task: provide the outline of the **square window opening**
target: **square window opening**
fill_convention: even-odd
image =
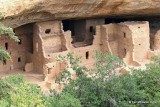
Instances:
[[[51,31],[51,29],[46,29],[45,32],[47,34],[49,34]]]

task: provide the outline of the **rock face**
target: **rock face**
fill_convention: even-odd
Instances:
[[[159,15],[160,13],[160,1],[158,0],[0,0],[0,13],[1,13],[5,14],[6,18],[5,20],[1,18],[1,22],[9,26],[14,28],[28,23],[36,22],[54,19],[57,20],[67,19],[74,18],[81,18],[98,17],[119,16],[123,16],[152,15]]]

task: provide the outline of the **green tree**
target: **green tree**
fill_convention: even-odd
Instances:
[[[152,57],[153,63],[146,65],[147,69],[145,70],[137,70],[133,69],[133,73],[131,74],[127,74],[116,76],[118,75],[114,75],[114,71],[117,67],[121,67],[123,64],[118,57],[110,55],[109,53],[104,53],[96,51],[96,58],[97,60],[95,68],[91,71],[97,75],[90,77],[84,75],[80,77],[76,80],[72,80],[65,88],[62,93],[67,93],[71,94],[74,98],[79,99],[83,107],[159,107],[160,105],[160,78],[160,58],[156,57]],[[105,79],[109,74],[109,78]]]
[[[92,69],[92,71],[90,72],[92,72],[94,76],[93,78],[97,78],[103,80],[101,81],[105,81],[109,78],[113,76],[115,76],[116,72],[116,68],[120,68],[120,67],[124,66],[124,64],[122,60],[117,56],[115,55],[111,55],[111,54],[107,52],[103,52],[96,50],[95,53],[95,57],[96,61],[94,69]]]
[[[73,53],[70,53],[70,52],[65,56],[61,56],[60,54],[57,58],[57,61],[62,62],[64,61],[69,62],[67,63],[71,65],[69,67],[76,72],[77,76],[79,77],[83,75],[84,75],[84,73],[87,69],[87,68],[83,66],[84,67],[80,66],[79,66],[81,62],[81,57],[78,56],[74,57],[73,58]],[[58,76],[56,80],[57,83],[63,82],[63,80],[67,80],[70,81],[71,79],[71,74],[68,70],[68,69],[65,68],[61,74],[61,75]]]
[[[19,75],[20,76],[11,76],[1,79],[0,80],[0,107],[46,107],[44,106],[43,95],[41,91],[40,87],[39,87],[36,85],[28,83],[25,79],[24,81],[24,77]]]
[[[19,40],[17,36],[15,36],[15,33],[14,33],[12,28],[8,27],[7,28],[4,24],[0,23],[0,37],[4,36],[8,36],[16,42],[19,42]],[[11,58],[9,53],[6,51],[5,51],[3,47],[0,47],[0,61],[5,61],[10,59]],[[4,14],[3,16],[0,12],[0,19],[4,19]]]
[[[56,94],[55,92],[52,92],[51,95],[47,96],[45,96],[45,106],[48,107],[82,107],[81,103],[80,103],[79,99],[75,98],[74,96],[69,93],[65,92],[60,94]]]

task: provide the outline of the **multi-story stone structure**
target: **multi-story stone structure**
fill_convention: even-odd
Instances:
[[[31,72],[43,74],[45,78],[45,83],[50,85],[54,83],[55,79],[63,70],[67,65],[66,63],[61,63],[56,61],[56,57],[59,55],[65,55],[69,52],[73,52],[77,56],[82,56],[82,64],[88,67],[92,67],[95,62],[94,55],[94,50],[99,50],[103,52],[110,52],[111,54],[119,56],[127,65],[132,66],[140,66],[146,62],[149,58],[151,54],[150,43],[150,34],[149,23],[146,21],[129,22],[119,23],[105,24],[105,19],[90,19],[86,20],[76,20],[54,21],[38,22],[33,24],[29,24],[19,27],[14,30],[16,34],[20,37],[20,42],[16,43],[12,40],[7,37],[3,37],[0,41],[0,45],[4,47],[8,51],[12,57],[12,60],[5,62],[5,61],[0,63],[0,71],[3,72],[7,71],[10,72],[14,71],[19,68],[22,72]],[[155,39],[155,49],[159,49],[159,33],[157,33]]]

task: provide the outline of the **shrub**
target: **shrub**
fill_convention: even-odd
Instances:
[[[147,99],[146,100],[147,94],[144,90],[141,90],[139,85],[137,85],[137,81],[135,77],[134,79],[134,76],[129,74],[123,74],[125,75],[117,76],[111,78],[107,81],[106,82],[105,91],[107,96],[109,96],[109,99],[106,100],[110,101],[108,103],[108,105],[116,105],[116,107],[118,106],[127,107],[138,106],[142,106],[140,107],[146,106],[145,104],[131,103],[131,101],[146,101]]]
[[[75,98],[79,99],[83,107],[99,107],[99,105],[105,100],[102,97],[102,95],[104,91],[103,85],[94,80],[90,79],[92,78],[84,77],[80,77],[82,78],[78,78],[76,81],[72,81],[68,84],[70,85],[67,85],[63,91],[63,92],[67,92],[74,96]]]
[[[0,24],[0,34],[5,35],[3,36],[8,36],[12,39],[17,42],[19,42],[19,40],[17,36],[15,36],[15,33],[14,33],[12,28],[8,27],[1,23]],[[0,19],[6,18],[5,17],[1,12],[0,14]],[[1,37],[1,36],[0,35],[0,37]]]
[[[151,59],[153,62],[149,64],[146,65],[147,69],[145,70],[134,70],[133,75],[134,79],[135,77],[137,81],[137,85],[141,88],[140,89],[145,91],[148,95],[147,98],[150,106],[152,107],[154,105],[160,106],[160,58],[156,56],[152,57]]]
[[[0,47],[0,61],[5,61],[11,59],[10,54],[4,50],[4,49]]]
[[[72,81],[65,87],[64,92],[66,92],[70,93],[80,100],[82,105],[82,106],[87,107],[97,107],[107,105],[110,98],[110,97],[106,90],[107,83],[106,82],[109,77],[115,76],[115,70],[117,67],[121,67],[123,64],[123,62],[116,56],[112,56],[111,54],[107,53],[103,53],[99,51],[95,51],[96,55],[95,57],[97,61],[95,64],[95,69],[92,69],[93,74],[92,78],[90,78],[84,75],[80,77],[75,81]]]
[[[109,69],[107,66],[108,63],[104,64],[100,64],[105,62],[105,60],[99,62],[94,70],[99,72],[98,73],[99,77],[97,78],[92,78],[84,76],[81,77],[74,81],[72,81],[67,85],[63,91],[69,93],[75,97],[75,98],[79,99],[83,107],[140,107],[151,107],[155,106],[159,107],[160,105],[160,76],[160,59],[154,57],[154,63],[148,64],[146,70],[133,70],[133,74],[132,75],[128,74],[121,75],[119,76],[113,75],[104,81],[105,76],[102,75],[104,75],[110,74],[109,72],[113,69],[114,69],[118,66],[109,65]],[[114,60],[118,60],[111,57],[111,61],[113,61],[111,64],[115,63]],[[98,57],[98,59],[100,58],[104,59],[102,57]],[[105,70],[107,73],[105,74]]]
[[[84,72],[87,70],[86,67],[82,66],[84,67],[79,66],[79,65],[81,62],[81,57],[78,56],[74,57],[73,58],[73,53],[70,53],[70,52],[65,56],[61,56],[60,54],[57,58],[57,61],[61,62],[65,61],[69,63],[69,68],[70,68],[74,71],[75,71],[78,77],[82,76],[83,74],[84,76]],[[70,81],[71,79],[71,73],[67,70],[69,69],[64,69],[64,70],[61,74],[56,80],[57,83],[64,82],[63,80],[65,80]]]
[[[80,102],[79,99],[77,99],[72,95],[69,93],[65,92],[61,94],[57,94],[54,92],[52,92],[52,95],[48,96],[45,97],[45,103],[46,107],[82,107]]]
[[[107,80],[107,78],[109,78],[113,76],[115,76],[116,72],[116,68],[122,67],[124,64],[123,62],[118,56],[112,55],[111,54],[107,52],[103,53],[104,52],[98,51],[96,49],[95,54],[96,54],[95,57],[96,61],[94,69],[93,68],[92,72],[95,76],[92,78],[98,78],[102,80],[103,81]]]
[[[8,77],[0,80],[0,106],[3,107],[44,107],[43,103],[43,99],[41,98],[43,98],[40,88],[36,85],[30,84],[24,80],[25,79],[21,76],[10,76]]]
[[[90,77],[84,75],[79,75],[79,78],[75,80],[70,80],[70,83],[66,85],[64,90],[60,94],[56,94],[53,90],[48,96],[42,94],[39,87],[35,85],[30,84],[24,80],[22,76],[11,76],[4,79],[0,79],[0,107],[45,107],[43,106],[50,107],[159,107],[160,105],[160,62],[160,58],[154,56],[153,63],[148,64],[146,70],[133,70],[132,76],[131,74],[118,75],[120,76],[113,75],[108,78],[104,80],[102,75],[105,71],[105,69],[102,73],[98,78]],[[114,66],[112,65],[111,69],[104,68],[109,71],[119,66]],[[70,54],[68,58],[74,60],[73,56]],[[78,64],[74,63],[78,68],[82,68]],[[112,63],[116,64],[112,58]],[[65,59],[66,57],[61,58]],[[100,71],[97,73],[101,73]]]
[[[76,80],[71,82],[65,87],[64,92],[68,92],[69,93],[80,100],[83,107],[111,107],[115,106],[116,107],[120,106],[125,107],[135,106],[139,106],[139,104],[133,104],[129,102],[132,101],[144,101],[148,100],[146,98],[148,94],[143,90],[141,90],[137,84],[137,81],[132,75],[127,74],[120,76],[116,76],[111,78],[107,81],[103,82],[103,81],[97,79],[93,79],[86,77],[82,77]],[[142,104],[141,105],[142,107]]]

